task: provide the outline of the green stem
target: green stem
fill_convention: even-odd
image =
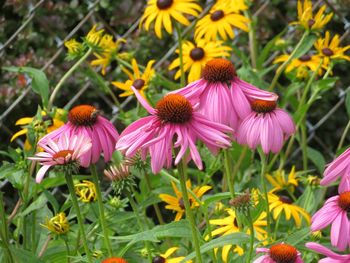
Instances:
[[[184,87],[185,85],[185,76],[184,72],[183,57],[182,37],[182,34],[179,26],[176,22],[175,24],[175,28],[177,32],[177,37],[179,52],[180,67],[181,77],[180,81],[181,85],[181,87]]]
[[[208,241],[212,240],[213,236],[212,235],[212,229],[210,223],[208,212],[208,208],[209,207],[205,206],[203,207],[205,220],[207,228],[209,239]],[[212,254],[211,252],[212,256],[213,263],[217,263],[217,259],[215,255],[215,249],[213,249]]]
[[[247,218],[249,222],[250,236],[250,247],[249,251],[248,258],[247,262],[251,262],[251,260],[253,253],[254,247],[255,235],[253,222],[250,211],[250,208],[248,208],[247,214]]]
[[[267,163],[266,157],[264,153],[263,153],[261,149],[258,149],[258,151],[260,156],[261,164],[261,175],[260,173],[261,181],[261,185],[262,185],[265,202],[266,219],[267,223],[267,229],[268,239],[269,241],[271,237],[270,224],[270,217],[269,204],[267,188],[265,178]]]
[[[297,132],[305,117],[307,111],[302,109],[305,104],[307,95],[311,87],[313,82],[317,75],[318,71],[321,66],[323,62],[323,60],[321,60],[317,68],[313,73],[309,80],[308,81],[305,87],[296,112],[300,114],[300,117],[297,113],[298,119],[296,125],[296,132]],[[285,154],[282,159],[281,157],[281,162],[279,168],[279,169],[283,169],[285,162],[291,151],[295,138],[295,133],[290,139],[287,146],[285,153]],[[309,108],[312,105],[308,105]]]
[[[71,197],[74,209],[75,209],[77,217],[79,228],[81,235],[84,248],[89,263],[92,263],[92,259],[88,246],[88,244],[84,228],[84,222],[80,212],[80,210],[77,198],[75,193],[73,179],[71,174],[66,173],[65,176],[65,177],[67,184]]]
[[[192,233],[192,237],[195,249],[196,255],[196,262],[201,263],[202,263],[202,259],[201,256],[199,239],[198,235],[198,231],[194,217],[191,209],[191,205],[189,199],[186,184],[186,171],[185,162],[183,159],[178,165],[178,169],[180,182],[181,190],[185,208],[186,216],[186,217],[190,224]]]
[[[341,149],[344,143],[346,136],[349,131],[350,127],[350,120],[349,120],[342,134],[341,138],[337,147],[337,152]]]
[[[70,250],[68,242],[66,235],[65,237],[63,237],[64,242],[66,247],[67,253],[67,263],[70,263]]]
[[[4,248],[7,257],[5,257],[8,263],[10,263],[14,262],[12,253],[11,252],[9,245],[9,239],[8,226],[7,222],[5,209],[3,196],[3,192],[0,191],[0,211],[1,227],[0,232],[1,242]]]
[[[309,31],[305,31],[302,37],[299,41],[297,45],[290,55],[288,59],[278,68],[274,77],[268,90],[271,91],[274,89],[277,83],[280,76],[285,69],[294,57],[296,53],[299,49],[302,43],[309,33]]]
[[[164,220],[161,213],[160,209],[157,203],[153,205],[157,218],[160,224],[163,225],[165,224]],[[148,173],[146,172],[144,172],[145,181],[146,181],[147,190],[150,192],[152,191],[152,188],[150,178]]]
[[[125,193],[128,199],[132,209],[134,213],[137,220],[137,222],[141,231],[144,231],[143,223],[138,211],[137,205],[134,199],[129,191],[125,191],[127,192]],[[148,261],[151,263],[152,263],[152,257],[151,253],[150,244],[148,241],[145,241],[146,250],[147,250]]]
[[[107,91],[111,97],[115,105],[118,107],[119,111],[123,113],[124,112],[118,99],[113,92],[110,86],[106,84],[104,79],[92,68],[90,64],[88,64],[88,68],[87,68],[89,72],[93,75],[98,83],[98,84],[102,86],[105,92]]]
[[[257,49],[256,32],[255,25],[256,21],[254,21],[254,17],[251,16],[250,12],[246,11],[245,13],[244,11],[246,18],[247,16],[250,20],[250,22],[248,26],[249,28],[249,45],[252,68],[255,69],[257,68]]]
[[[276,220],[276,222],[274,232],[274,239],[275,241],[277,237],[277,233],[280,221],[281,216],[279,214],[278,217]]]
[[[92,179],[95,185],[96,189],[97,199],[100,217],[99,217],[104,237],[104,242],[108,252],[109,257],[112,257],[113,255],[108,233],[108,229],[106,223],[104,208],[102,197],[99,180],[97,173],[96,167],[93,163],[90,167],[92,175]]]
[[[306,171],[307,171],[308,167],[308,163],[307,146],[307,138],[306,125],[306,121],[304,117],[303,119],[303,126],[302,124],[300,129],[301,139],[301,146],[302,152],[303,166],[303,170]]]
[[[49,100],[48,107],[48,111],[52,107],[53,103],[54,100],[61,88],[63,84],[73,73],[78,67],[79,65],[85,61],[90,54],[91,54],[92,50],[90,47],[87,52],[72,66],[60,80],[54,88]]]
[[[227,149],[225,149],[223,150],[224,154],[224,159],[225,175],[227,182],[229,190],[231,194],[231,197],[232,199],[235,198],[234,183],[234,178],[232,178],[231,165],[230,166],[229,150]]]

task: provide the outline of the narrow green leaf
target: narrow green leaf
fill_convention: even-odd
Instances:
[[[325,160],[322,154],[318,151],[310,147],[307,147],[307,153],[308,157],[314,164],[317,168],[320,173],[323,173],[325,165]]]
[[[219,248],[226,245],[239,244],[245,243],[249,241],[249,237],[247,234],[241,233],[235,233],[227,235],[211,240],[200,247],[201,254],[202,254],[215,248]],[[185,258],[180,262],[185,262],[194,258],[196,254],[194,253],[196,252],[192,252]]]
[[[307,52],[310,50],[317,38],[317,36],[315,35],[308,35],[303,41],[299,48],[295,54],[294,58],[298,58],[302,56]]]
[[[30,67],[3,67],[3,69],[8,71],[22,73],[27,73],[32,79],[31,86],[34,92],[35,92],[41,96],[42,102],[44,107],[46,107],[48,103],[49,91],[49,82],[44,72],[41,70]]]

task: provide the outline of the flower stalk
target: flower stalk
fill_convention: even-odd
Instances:
[[[186,216],[190,224],[191,229],[192,233],[192,237],[195,249],[196,255],[196,262],[201,263],[202,263],[202,259],[201,256],[199,239],[198,234],[198,230],[196,226],[195,220],[191,209],[191,205],[189,199],[187,191],[186,182],[186,172],[185,161],[183,158],[182,160],[178,165],[179,178],[181,189],[183,199],[185,208]]]
[[[108,234],[108,230],[105,217],[104,208],[100,186],[99,179],[97,173],[96,167],[93,163],[90,167],[92,176],[92,181],[94,182],[96,190],[98,206],[99,210],[100,217],[99,217],[104,237],[104,242],[108,252],[108,255],[112,258],[113,254]]]
[[[92,52],[92,48],[89,48],[85,54],[70,68],[60,80],[54,88],[52,93],[49,99],[48,108],[49,111],[53,105],[54,99],[55,99],[63,84],[74,72],[79,66],[81,64],[86,60],[91,53]]]
[[[77,217],[79,228],[81,235],[83,246],[89,263],[92,263],[92,257],[90,251],[88,247],[88,244],[84,228],[84,222],[82,217],[81,214],[77,198],[75,192],[72,174],[66,172],[65,177],[67,184],[71,197],[74,209],[75,209]]]

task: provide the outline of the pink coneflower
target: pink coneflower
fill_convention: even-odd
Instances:
[[[324,177],[321,181],[320,184],[325,186],[335,181],[340,177],[341,177],[340,186],[339,184],[338,193],[348,191],[350,190],[350,161],[349,163],[350,157],[350,147],[332,162],[328,164],[327,168],[324,173]]]
[[[202,163],[200,155],[195,145],[196,141],[199,139],[214,153],[220,148],[225,148],[231,146],[230,139],[224,132],[233,132],[233,130],[227,126],[207,120],[203,115],[195,111],[197,109],[184,96],[177,94],[170,94],[164,97],[159,101],[154,110],[133,86],[132,88],[143,107],[152,115],[147,117],[142,118],[128,126],[122,133],[116,145],[116,149],[124,152],[127,157],[132,157],[140,148],[142,158],[144,158],[149,150],[151,158],[151,165],[153,173],[158,173],[163,166],[170,167],[172,163],[172,147],[180,148],[175,160],[175,164],[178,164],[189,148],[190,154],[189,159],[193,159],[198,168],[202,170]],[[177,139],[174,143],[172,139]]]
[[[350,261],[350,254],[345,255],[341,255],[336,253],[332,251],[326,247],[316,243],[312,242],[308,242],[305,246],[310,249],[315,251],[327,257],[317,261],[320,263],[349,263]]]
[[[350,211],[350,191],[348,191],[332,197],[327,200],[322,208],[313,215],[311,222],[311,231],[317,231],[322,229],[326,227],[331,223],[331,244],[337,248],[342,251],[346,249],[350,244],[350,223],[347,215]]]
[[[100,156],[101,152],[103,152],[105,162],[109,161],[114,151],[114,147],[119,136],[117,131],[111,122],[110,122],[105,118],[99,115],[99,111],[95,107],[88,105],[78,105],[70,110],[68,117],[68,121],[65,125],[43,137],[38,143],[44,143],[50,139],[55,140],[64,134],[68,134],[70,136],[77,135],[78,137],[85,136],[89,138],[93,143],[91,149],[82,156],[81,161],[81,166],[88,167],[92,163],[96,163]]]
[[[276,94],[262,90],[248,83],[241,80],[236,76],[236,72],[234,66],[228,59],[219,58],[208,61],[203,71],[203,76],[200,80],[190,83],[185,87],[171,93],[181,94],[194,103],[199,102],[199,106],[198,111],[212,121],[227,125],[236,130],[241,120],[251,113],[250,102],[256,99],[262,99],[272,101],[276,101],[278,97]]]
[[[253,262],[254,263],[303,263],[303,261],[301,257],[301,253],[294,247],[290,245],[283,243],[282,243],[274,245],[269,248],[271,249],[265,248],[257,248],[256,251],[258,253],[268,253],[265,255],[260,257]]]
[[[268,154],[269,152],[278,153],[281,149],[285,140],[289,138],[295,131],[295,126],[293,121],[289,114],[277,107],[276,101],[254,100],[251,104],[252,112],[244,119],[239,128],[237,134],[237,142],[241,144],[247,144],[251,149],[255,149],[260,144],[264,153]]]
[[[91,141],[88,137],[84,136],[74,136],[70,137],[66,134],[64,134],[56,141],[49,139],[44,143],[38,143],[39,146],[44,149],[44,152],[39,152],[33,157],[27,158],[34,161],[39,161],[42,166],[39,170],[36,176],[36,182],[40,183],[48,169],[52,166],[61,165],[70,165],[79,166],[81,162],[81,157],[87,152],[91,149],[92,145]]]

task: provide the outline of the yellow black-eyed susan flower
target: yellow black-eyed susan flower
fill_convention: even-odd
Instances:
[[[80,183],[78,183],[74,185],[76,194],[82,202],[87,203],[96,201],[97,197],[96,188],[95,184],[93,182],[86,180],[84,180]]]
[[[47,217],[45,224],[41,224],[41,225],[51,231],[51,232],[59,235],[67,233],[69,229],[69,223],[64,212],[62,212],[49,219]]]
[[[96,30],[97,26],[98,25],[94,25],[90,31],[88,33],[85,38],[86,43],[91,47],[95,47],[99,45],[100,41],[102,38],[104,31],[103,29],[99,30]]]
[[[160,194],[159,196],[161,200],[167,203],[168,204],[164,207],[167,209],[175,211],[176,213],[175,221],[179,221],[183,216],[185,212],[184,200],[183,199],[181,191],[179,191],[175,183],[171,182],[173,190],[174,190],[175,196],[173,196],[166,194]],[[198,186],[193,189],[193,193],[199,198],[200,198],[208,191],[213,187],[206,185],[202,186]],[[189,195],[189,199],[191,204],[191,209],[195,209],[194,208],[199,206],[199,205],[195,198],[191,195]],[[191,189],[191,181],[187,179],[186,185],[188,189]]]
[[[278,192],[271,191],[268,193],[269,209],[271,213],[272,211],[274,220],[277,220],[281,215],[284,210],[284,212],[285,216],[287,221],[288,221],[293,217],[297,227],[300,227],[302,222],[302,218],[304,218],[307,223],[310,224],[310,215],[301,207],[293,203],[293,202],[289,196],[278,194]]]
[[[68,57],[69,59],[73,59],[82,55],[84,51],[84,46],[79,42],[75,39],[71,39],[69,40],[64,42],[64,44],[68,51]]]
[[[123,97],[132,96],[134,93],[131,88],[131,86],[135,87],[140,93],[144,98],[145,96],[145,91],[148,87],[148,85],[155,73],[154,69],[152,69],[152,67],[155,61],[154,60],[150,60],[147,64],[147,65],[143,73],[141,73],[137,63],[136,59],[132,59],[132,63],[133,73],[124,67],[121,67],[122,71],[130,78],[124,83],[116,81],[112,82],[113,85],[120,89],[125,91],[118,96]]]
[[[203,38],[207,41],[213,41],[217,40],[219,34],[223,40],[227,40],[227,38],[233,39],[235,35],[233,28],[238,28],[244,31],[248,32],[248,23],[251,21],[246,17],[238,12],[247,9],[247,7],[244,2],[244,0],[238,0],[234,1],[230,0],[219,0],[214,5],[209,12],[209,13],[197,22],[195,32],[195,39],[198,40]]]
[[[188,77],[188,82],[192,82],[201,78],[201,73],[207,62],[214,58],[221,57],[226,57],[230,56],[229,51],[233,50],[229,46],[225,46],[222,41],[214,41],[206,42],[203,38],[195,43],[188,41],[184,41],[182,45],[184,71],[189,72]],[[180,58],[178,57],[170,64],[169,69],[170,70],[180,67]],[[175,74],[175,79],[178,79],[181,75],[181,71],[179,70]],[[176,53],[179,54],[179,50],[177,48]]]
[[[271,174],[267,174],[266,177],[267,179],[274,188],[273,190],[281,190],[286,189],[294,193],[295,187],[299,186],[298,185],[298,178],[296,177],[295,166],[293,166],[287,178],[284,170],[279,170],[275,171]]]
[[[319,74],[317,75],[322,75],[323,71],[323,69],[327,69],[327,68],[322,61],[322,59],[319,55],[314,55],[306,54],[298,58],[290,60],[292,61],[286,66],[285,73],[288,73],[294,70],[296,70],[297,75],[300,79],[301,78],[305,77],[307,73],[308,75],[308,70],[310,70],[314,72],[319,68],[317,73]],[[290,56],[290,55],[285,54],[276,58],[273,62],[274,64],[278,63],[282,63],[288,60]],[[321,61],[322,65],[320,67]]]
[[[331,39],[329,30],[327,31],[324,38],[318,38],[314,45],[319,54],[324,60],[324,65],[328,65],[330,61],[335,60],[345,60],[350,61],[350,56],[344,54],[349,48],[350,50],[350,45],[348,45],[344,47],[339,46],[340,42],[340,38],[338,34],[337,34]]]
[[[189,20],[183,15],[185,14],[194,16],[198,16],[202,9],[196,2],[195,0],[148,0],[147,6],[141,19],[140,25],[144,24],[146,31],[149,31],[150,25],[155,20],[154,29],[157,37],[162,39],[162,26],[171,35],[173,31],[173,19],[182,24],[186,26],[190,24]]]
[[[240,232],[238,225],[235,211],[232,209],[226,209],[228,216],[222,219],[218,219],[210,220],[210,224],[218,226],[218,228],[212,231],[212,237],[219,236],[228,235],[234,233]],[[257,239],[261,241],[265,240],[267,236],[267,232],[262,228],[267,225],[266,218],[266,213],[262,212],[258,218],[253,222],[254,231]],[[232,245],[226,245],[222,247],[222,254],[221,254],[223,262],[228,262],[228,255],[231,250],[241,256],[244,252],[243,248],[237,245],[236,246]],[[245,233],[250,234],[250,230],[248,228]],[[215,253],[217,253],[218,249],[215,249]]]
[[[326,6],[324,5],[320,8],[316,14],[316,15],[313,14],[312,5],[312,1],[310,0],[303,0],[305,1],[298,0],[297,8],[298,12],[298,21],[291,23],[300,25],[306,29],[307,30],[319,30],[323,28],[331,19],[333,15],[333,13],[325,14]]]
[[[96,52],[94,52],[94,56],[97,58],[93,60],[89,63],[93,66],[101,66],[101,71],[102,75],[106,75],[106,69],[109,65],[115,58],[117,55],[120,45],[121,42],[125,42],[125,40],[121,38],[115,41],[113,40],[113,36],[112,36],[108,34],[104,34],[100,39],[99,43],[98,43]]]
[[[168,249],[164,254],[160,254],[160,255],[153,258],[152,262],[157,263],[178,263],[183,262],[181,261],[185,258],[184,256],[178,257],[169,258],[180,248],[178,247],[172,247]],[[190,260],[188,261],[184,262],[186,263],[191,263],[192,261]]]
[[[26,138],[24,146],[24,150],[29,150],[33,147],[35,142],[30,142],[28,135],[29,130],[31,129],[35,132],[39,139],[45,135],[55,130],[64,125],[63,119],[64,111],[63,109],[57,109],[53,118],[44,111],[41,112],[41,119],[38,119],[37,116],[31,117],[24,117],[17,120],[15,124],[17,126],[21,126],[22,129],[14,134],[11,138],[11,142],[15,140],[18,136],[26,135]]]

